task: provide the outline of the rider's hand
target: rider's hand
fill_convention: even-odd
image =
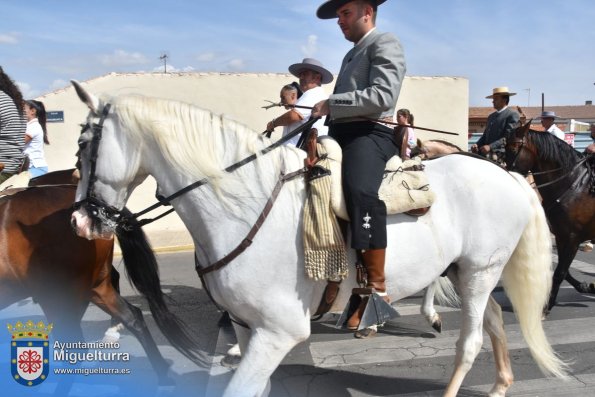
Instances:
[[[488,145],[482,145],[479,149],[480,153],[485,154],[489,153],[491,150],[490,146]]]
[[[478,152],[478,148],[477,144],[472,144],[470,150],[471,148],[471,152],[473,153],[477,153]]]
[[[266,131],[272,131],[270,132],[274,131],[275,127],[274,123],[276,119],[273,119],[273,120],[267,123]]]
[[[328,100],[324,100],[315,104],[313,108],[311,113],[313,117],[322,117],[328,115],[330,111],[329,105],[328,104]]]

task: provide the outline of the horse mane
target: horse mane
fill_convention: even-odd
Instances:
[[[276,154],[258,155],[251,165],[238,168],[231,173],[226,172],[225,168],[253,154],[257,154],[272,141],[237,121],[190,104],[177,101],[137,95],[124,95],[113,98],[102,98],[102,100],[111,103],[123,127],[120,133],[129,134],[132,144],[157,146],[165,160],[170,164],[171,168],[183,171],[196,181],[207,177],[215,193],[232,213],[238,209],[236,201],[256,199],[262,196],[263,191],[270,191],[276,182],[279,175],[275,170],[282,170],[287,162],[298,159],[300,150],[285,146],[278,148]],[[255,166],[259,177],[255,179],[252,174]],[[224,194],[232,190],[234,194]],[[301,166],[301,160],[295,162]]]
[[[559,164],[560,167],[570,169],[574,167],[577,161],[581,159],[583,155],[574,149],[571,145],[551,134],[547,132],[531,130],[528,130],[527,135],[530,142],[532,142],[539,152],[539,157],[543,160]]]
[[[244,153],[253,154],[262,146],[264,138],[246,126],[222,115],[218,115],[187,103],[138,95],[123,95],[110,100],[115,109],[125,130],[141,142],[147,139],[154,141],[161,149],[165,158],[172,166],[206,177],[217,177],[224,173],[223,169],[231,164],[225,163],[229,156],[236,157]],[[223,132],[230,132],[239,142],[237,153],[221,153],[227,148],[226,143],[231,137]]]

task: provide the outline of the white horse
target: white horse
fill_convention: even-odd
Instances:
[[[545,374],[565,378],[567,367],[556,355],[547,341],[541,322],[541,314],[551,286],[551,243],[543,211],[533,191],[524,180],[482,160],[457,155],[426,162],[426,173],[438,198],[429,213],[417,218],[402,214],[388,217],[387,289],[393,302],[412,295],[430,284],[453,263],[447,275],[460,293],[462,322],[453,373],[445,391],[445,396],[455,396],[481,347],[483,325],[490,336],[496,358],[497,376],[490,395],[503,396],[513,380],[499,305],[488,298],[500,278],[513,305],[525,338],[536,362]],[[156,179],[162,194],[170,195],[205,177],[208,182],[170,201],[194,239],[198,263],[203,268],[218,261],[234,250],[252,229],[283,173],[290,173],[303,167],[304,151],[285,146],[279,147],[230,172],[225,168],[265,148],[271,141],[235,122],[186,104],[136,96],[125,96],[99,99],[73,81],[80,99],[91,109],[87,125],[80,137],[81,180],[77,189],[78,210],[73,213],[72,223],[78,234],[87,238],[100,238],[110,235],[121,216],[117,211],[123,207],[134,188],[150,175]],[[321,298],[326,282],[310,280],[305,273],[302,241],[302,214],[306,191],[304,179],[299,177],[285,182],[270,212],[247,248],[227,265],[204,275],[205,284],[217,303],[247,327],[234,325],[242,353],[242,360],[225,391],[226,396],[259,396],[269,394],[270,376],[291,349],[310,336],[310,318]],[[345,306],[356,280],[353,270],[344,284],[332,310],[339,311]]]

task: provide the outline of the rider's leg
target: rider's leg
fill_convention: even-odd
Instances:
[[[363,261],[367,271],[367,283],[365,287],[372,288],[389,303],[391,303],[386,293],[385,276],[384,268],[385,262],[385,249],[370,249],[362,252]],[[366,306],[367,305],[368,297],[364,297],[354,314],[348,319],[347,328],[354,330],[358,328]]]

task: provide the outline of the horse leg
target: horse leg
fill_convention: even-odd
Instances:
[[[54,324],[54,333],[59,340],[70,341],[84,341],[84,338],[81,326],[81,320],[88,306],[89,302],[73,291],[66,291],[57,296],[49,296],[45,294],[34,296],[49,321]]]
[[[574,278],[571,274],[569,269],[567,274],[565,280],[573,286],[577,292],[582,293],[586,293],[591,294],[595,293],[595,283],[591,282],[592,283],[582,282]]]
[[[28,297],[28,291],[21,286],[23,285],[16,285],[13,283],[0,282],[0,310],[1,310],[10,305]]]
[[[120,335],[119,331],[123,329],[124,325],[117,318],[112,316],[110,322],[110,326],[105,332],[102,341],[108,343],[114,343],[119,341],[121,335]],[[111,284],[114,289],[119,296],[120,294],[120,274],[111,263],[111,258],[110,261],[110,276]]]
[[[114,289],[119,296],[120,294],[120,274],[112,264],[110,262],[110,278],[111,284]],[[121,325],[122,325],[116,318],[112,317],[111,322],[111,327],[110,329],[114,328],[115,332],[117,332],[119,327],[121,330]]]
[[[490,294],[497,283],[499,274],[493,270],[499,267],[494,264],[490,270],[482,274],[472,273],[454,275],[453,271],[449,272],[449,277],[457,287],[461,294],[461,308],[462,322],[459,339],[456,345],[455,368],[444,394],[445,397],[456,397],[464,379],[480,350],[483,342],[483,330],[482,326],[484,314]],[[457,267],[458,271],[464,267]]]
[[[489,393],[489,396],[496,397],[501,397],[505,396],[506,392],[513,382],[514,378],[511,367],[506,336],[503,326],[502,311],[500,305],[490,295],[484,316],[484,328],[490,337],[493,349],[497,373],[496,382]]]
[[[289,331],[277,328],[273,331],[265,328],[255,328],[251,330],[234,324],[242,356],[240,363],[225,391],[224,396],[228,397],[245,396],[250,397],[259,396],[267,396],[270,390],[270,377],[286,355],[294,346],[308,338],[310,334],[309,321],[303,314],[299,315],[291,316],[293,328]]]
[[[80,298],[76,293],[70,293],[62,293],[59,297],[43,295],[36,297],[37,301],[45,314],[49,322],[54,324],[55,341],[66,342],[83,342],[84,338],[81,326],[81,321],[89,302]],[[79,375],[75,376],[63,376],[57,385],[53,395],[58,396],[69,396],[75,382],[78,381]],[[78,361],[71,367],[75,369],[81,367],[81,361]]]
[[[441,331],[442,324],[440,315],[435,311],[434,304],[434,299],[436,288],[435,283],[431,283],[425,290],[422,303],[420,310],[421,313],[435,330],[440,333]]]
[[[558,253],[558,264],[554,272],[552,286],[547,308],[544,313],[547,315],[556,304],[556,300],[561,284],[567,276],[569,272],[569,268],[578,249],[578,245],[570,241],[564,241],[556,235],[556,242]]]
[[[569,247],[567,251],[565,248],[564,253],[565,257],[562,259],[559,248],[559,264],[563,259],[565,264],[567,257],[569,263],[567,272],[565,278],[566,281],[572,285],[577,292],[582,293],[587,293],[591,294],[595,293],[595,283],[582,282],[576,279],[572,276],[570,271],[570,267],[578,250],[579,244],[573,241],[570,241],[566,243]]]
[[[91,300],[96,305],[119,322],[122,322],[127,329],[134,335],[141,344],[157,376],[160,385],[168,385],[173,383],[167,375],[169,365],[162,356],[153,339],[144,320],[141,310],[128,302],[116,292],[112,285],[111,280],[106,279],[93,289],[93,294]]]

